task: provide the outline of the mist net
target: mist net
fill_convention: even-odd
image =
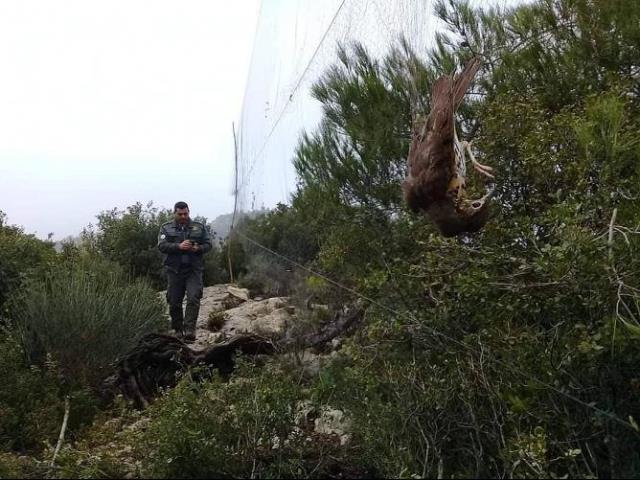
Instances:
[[[433,0],[280,0],[262,2],[256,30],[255,40],[239,125],[237,129],[237,177],[236,198],[237,216],[265,208],[272,208],[278,203],[288,203],[297,183],[292,165],[293,156],[301,131],[313,131],[321,116],[321,105],[311,97],[311,86],[337,59],[337,48],[359,41],[373,57],[381,58],[402,35],[415,52],[424,52],[433,34]]]

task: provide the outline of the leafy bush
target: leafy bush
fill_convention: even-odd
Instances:
[[[204,255],[204,263],[203,282],[204,286],[209,286],[226,282],[227,280],[227,275],[226,268],[223,266],[225,261],[221,250],[214,240],[212,250]]]
[[[148,423],[144,413],[129,408],[121,398],[108,409],[98,414],[93,424],[85,429],[82,436],[75,443],[68,442],[61,450],[56,462],[55,474],[51,478],[139,478],[143,477],[141,470],[141,457],[145,453],[140,449],[135,447],[139,444],[142,433]]]
[[[122,266],[126,272],[135,277],[146,277],[156,288],[161,289],[164,284],[162,273],[162,254],[157,250],[158,233],[161,225],[173,218],[170,210],[166,209],[161,210],[149,203],[145,207],[139,202],[122,211],[115,209],[98,214],[98,229],[95,234],[95,246],[100,254]]]
[[[77,383],[95,386],[106,374],[111,364],[122,354],[132,348],[141,336],[150,332],[163,330],[167,327],[164,315],[165,307],[157,293],[141,280],[132,281],[110,262],[97,261],[88,269],[81,266],[66,266],[52,270],[43,278],[30,279],[26,284],[23,292],[12,304],[12,315],[29,360],[40,365],[50,356],[60,367],[67,381],[73,384]]]
[[[70,394],[73,410],[69,423],[68,438],[73,438],[74,433],[83,425],[90,421],[96,411],[96,401],[87,390],[80,388],[69,390],[61,381],[59,367],[49,360],[41,366],[28,366],[25,355],[17,341],[7,332],[2,332],[0,339],[0,375],[3,380],[3,387],[0,391],[0,449],[20,451],[38,450],[49,444],[55,444],[59,432],[64,410],[64,395]]]
[[[145,473],[154,477],[173,478],[227,477],[282,478],[319,477],[326,476],[342,458],[347,449],[340,451],[339,445],[326,438],[316,437],[298,426],[295,417],[305,393],[286,372],[271,364],[258,371],[246,364],[242,364],[237,375],[228,384],[216,379],[204,384],[195,384],[186,377],[176,389],[168,393],[150,408],[151,422],[145,433],[142,445],[147,454],[145,458]]]
[[[290,291],[294,277],[292,268],[285,266],[283,262],[259,253],[251,256],[247,265],[247,272],[240,278],[239,282],[240,286],[249,289],[253,295],[264,295],[270,297],[287,295]]]
[[[0,446],[6,450],[25,450],[34,448],[46,440],[53,441],[59,428],[63,412],[63,403],[60,398],[60,385],[51,364],[30,368],[25,361],[25,356],[18,343],[5,332],[2,332],[2,340],[0,351],[0,374],[3,380],[3,387],[0,391]]]
[[[154,207],[152,201],[144,206],[139,202],[128,207],[124,211],[116,209],[102,212],[98,215],[98,223],[96,232],[91,228],[84,232],[84,241],[98,254],[120,265],[126,272],[134,277],[147,279],[156,289],[166,289],[166,279],[162,263],[163,256],[157,248],[158,234],[161,225],[174,219],[171,209],[162,209]],[[220,257],[220,250],[212,235],[213,249],[205,255],[204,285],[211,285],[222,282],[224,278],[224,269]],[[195,216],[194,220],[207,224],[207,218]]]
[[[24,456],[20,456],[13,453],[8,453],[0,452],[0,478],[18,478],[37,479],[46,478],[45,476],[48,469],[38,462],[34,461],[34,459]]]
[[[305,223],[306,218],[301,215],[300,211],[282,204],[278,204],[275,209],[257,217],[245,220],[245,223],[240,225],[246,235],[261,244],[295,261],[302,263],[312,260],[318,250],[318,244],[311,229]],[[252,246],[250,250],[255,251],[256,246]]]
[[[218,332],[223,326],[225,322],[225,315],[224,311],[210,311],[207,321],[207,329],[213,332]]]
[[[6,224],[6,215],[0,210],[0,316],[5,313],[4,308],[6,302],[29,273],[55,261],[55,251],[52,243],[39,240],[33,235],[25,234],[21,228]]]
[[[293,208],[279,203],[275,209],[252,218],[243,219],[238,228],[252,241],[243,240],[243,248],[246,253],[243,271],[239,283],[253,292],[270,296],[280,296],[289,295],[300,281],[296,276],[296,268],[289,262],[281,258],[277,258],[257,245],[257,243],[297,263],[305,263],[311,261],[318,252],[319,243],[310,219],[307,214],[301,214],[301,209]]]
[[[218,265],[221,272],[221,277],[223,282],[231,282],[231,277],[229,270],[231,267],[233,274],[235,283],[247,272],[247,254],[243,245],[236,236],[232,234],[223,241],[219,242],[220,248],[220,253],[218,257]]]

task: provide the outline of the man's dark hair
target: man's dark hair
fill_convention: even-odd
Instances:
[[[182,201],[178,201],[174,206],[174,214],[178,209],[182,209],[189,208],[187,203]]]

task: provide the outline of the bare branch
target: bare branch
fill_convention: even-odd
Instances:
[[[55,462],[64,440],[66,430],[70,411],[70,399],[68,395],[65,398],[65,410],[62,424],[61,429],[58,440],[50,465],[52,468],[55,464]]]

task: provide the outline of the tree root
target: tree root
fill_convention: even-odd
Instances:
[[[160,334],[149,334],[141,338],[136,346],[117,363],[115,373],[104,380],[99,392],[104,401],[110,401],[116,394],[122,394],[125,399],[134,403],[137,408],[146,408],[157,394],[159,390],[175,386],[181,374],[193,367],[201,366],[210,372],[215,369],[223,376],[228,376],[233,372],[235,365],[235,355],[239,353],[246,356],[269,355],[286,352],[296,348],[316,348],[353,329],[363,317],[364,309],[359,305],[338,313],[333,321],[318,332],[298,338],[287,338],[274,342],[268,339],[252,335],[236,335],[225,342],[199,351],[194,350],[181,340],[172,336]]]

